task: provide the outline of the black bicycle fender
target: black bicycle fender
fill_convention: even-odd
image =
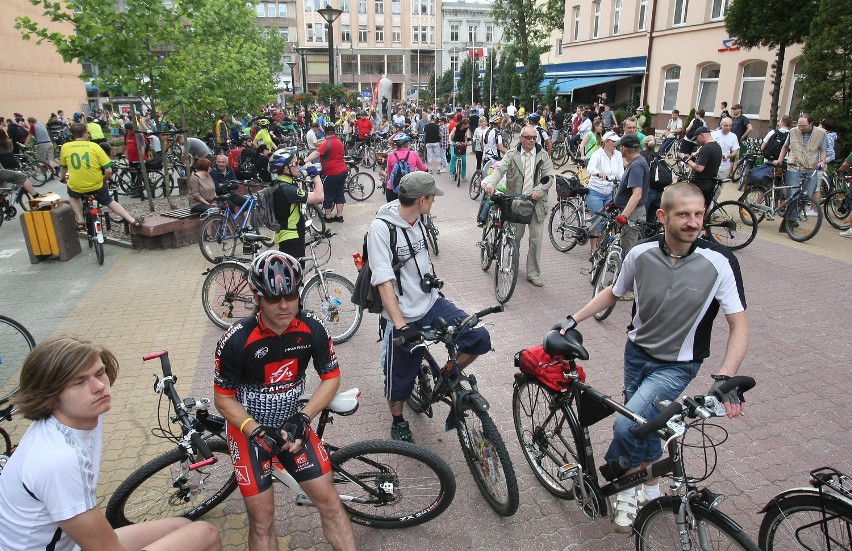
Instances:
[[[805,487],[800,488],[795,488],[784,491],[776,495],[760,510],[757,512],[762,514],[768,512],[771,507],[778,501],[790,497],[810,495],[814,495],[819,496],[819,491],[813,488]],[[824,495],[827,499],[833,497],[830,495]]]
[[[462,401],[467,403],[474,409],[484,412],[488,412],[490,408],[488,401],[483,396],[477,392],[467,390],[458,398]]]

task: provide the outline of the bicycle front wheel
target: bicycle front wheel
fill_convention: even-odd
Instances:
[[[304,213],[306,229],[309,229],[311,238],[319,234],[324,234],[326,231],[326,221],[320,206],[315,204],[306,205]],[[311,239],[306,236],[306,242]]]
[[[694,501],[690,503],[685,526],[686,533],[681,534],[672,507],[678,507],[680,497],[664,496],[651,501],[640,510],[634,523],[636,551],[650,551],[678,549],[684,548],[682,537],[688,539],[693,549],[712,550],[727,550],[736,549],[748,551],[760,551],[735,522],[721,512],[713,511]]]
[[[206,441],[217,461],[213,464],[189,472],[189,459],[181,448],[176,448],[157,457],[133,472],[116,490],[108,502],[105,513],[107,519],[114,528],[143,522],[180,516],[195,520],[214,508],[238,487],[226,442],[218,438]]]
[[[582,230],[580,214],[575,204],[571,201],[560,201],[552,208],[549,220],[548,230],[551,242],[556,250],[562,252],[567,252],[574,248],[578,242],[578,235]]]
[[[708,239],[716,242],[733,250],[739,250],[750,244],[756,236],[758,228],[758,220],[753,210],[745,204],[738,201],[724,201],[716,205],[709,213],[705,225],[705,229]]]
[[[560,468],[569,464],[580,464],[572,427],[578,424],[570,408],[566,414],[556,403],[557,394],[544,386],[536,380],[526,379],[516,385],[513,394],[512,410],[515,428],[521,449],[535,476],[548,492],[561,499],[568,500],[573,499],[573,480],[560,480],[559,475]]]
[[[234,255],[238,239],[233,222],[220,214],[208,216],[202,224],[200,230],[199,246],[203,256],[210,262],[215,264],[221,261],[223,257]]]
[[[495,293],[497,301],[502,304],[506,303],[511,297],[515,288],[517,280],[519,263],[519,253],[517,241],[513,238],[509,237],[504,233],[497,250],[497,265],[495,271]]]
[[[27,176],[34,187],[42,187],[48,180],[48,175],[43,166],[34,162],[30,163],[22,164],[21,169]]]
[[[402,528],[419,525],[435,518],[447,509],[454,498],[456,489],[455,477],[446,462],[434,453],[412,443],[388,440],[373,440],[360,442],[347,446],[333,453],[330,458],[333,468],[333,478],[336,489],[341,496],[343,505],[354,523],[375,528],[389,529]]]
[[[439,255],[438,239],[437,238],[439,232],[432,219],[430,215],[427,218],[427,222],[425,225],[426,233],[426,237],[428,246],[434,255]]]
[[[607,287],[614,284],[620,272],[622,261],[621,256],[614,254],[609,254],[604,261],[604,265],[600,271],[597,278],[593,295],[596,296]],[[610,315],[616,305],[613,305],[601,311],[594,314],[594,318],[599,321],[603,321]]]
[[[826,197],[823,206],[823,210],[826,220],[834,227],[840,230],[844,230],[850,228],[849,219],[850,214],[847,190],[843,189],[834,191]]]
[[[456,413],[457,433],[469,468],[480,491],[491,508],[500,516],[509,517],[517,511],[519,503],[519,494],[517,481],[509,455],[495,424],[487,412],[472,407],[466,402],[459,404]]]
[[[236,262],[224,262],[212,268],[205,278],[202,289],[202,304],[206,314],[211,321],[220,328],[227,329],[236,321],[253,315],[257,310],[248,282],[248,268],[243,264]]]
[[[35,340],[27,329],[20,323],[8,317],[0,315],[0,402],[4,402],[10,397],[17,392],[20,370],[26,357],[35,346]]]
[[[371,147],[366,147],[364,150],[362,164],[367,168],[371,169],[376,166],[377,154],[375,149]]]
[[[376,188],[376,183],[373,175],[365,172],[355,172],[347,177],[346,184],[346,192],[351,198],[357,201],[363,201],[372,196]]]
[[[813,493],[788,496],[773,500],[761,523],[758,542],[760,549],[764,551],[777,551],[806,549],[815,550],[826,550],[830,549],[847,550],[852,548],[852,508],[828,495],[822,497],[815,491]]]
[[[490,267],[494,259],[494,242],[496,238],[497,229],[491,224],[489,220],[483,228],[482,233],[482,238],[479,244],[480,248],[480,263],[482,271],[487,271]]]
[[[302,309],[311,313],[322,322],[329,334],[334,344],[339,344],[347,341],[354,335],[360,325],[362,317],[362,309],[350,301],[354,291],[354,284],[342,275],[331,272],[323,272],[324,282],[320,280],[320,276],[316,275],[307,282],[301,294]]]
[[[804,242],[814,237],[818,232],[822,222],[822,213],[817,204],[809,197],[800,196],[793,201],[788,206],[784,222],[785,231],[792,240],[799,242]]]
[[[474,200],[478,199],[482,191],[481,187],[482,175],[481,171],[475,171],[474,175],[471,178],[469,184],[469,194],[470,198]]]

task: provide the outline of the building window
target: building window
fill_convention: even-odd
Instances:
[[[285,3],[279,3],[278,6],[278,17],[285,18],[289,17],[288,16],[288,5]]]
[[[639,5],[638,23],[638,27],[637,27],[639,31],[645,31],[647,23],[647,14],[648,0],[640,0]]]
[[[344,42],[351,42],[350,25],[341,25],[341,41]]]
[[[711,20],[717,20],[724,19],[726,12],[727,8],[728,0],[713,0],[711,11]]]
[[[800,71],[801,69],[800,60],[797,60],[792,66],[790,73],[792,74],[791,83],[792,84],[787,114],[791,115],[796,120],[800,114],[798,106],[803,97],[801,86],[801,83],[804,77]]]
[[[595,39],[599,38],[600,21],[601,9],[601,4],[600,0],[593,3],[593,30],[592,37]]]
[[[662,111],[669,113],[676,108],[676,104],[678,91],[681,67],[675,66],[666,70],[664,76],[664,91],[663,96]]]
[[[563,42],[561,38],[557,38],[555,47],[556,53],[557,56],[561,56],[563,53]]]
[[[382,0],[376,0],[375,3],[375,13],[378,14],[384,14],[384,1]]]
[[[621,17],[623,4],[623,0],[615,0],[614,6],[613,27],[613,35],[617,35],[620,34],[621,26]]]
[[[306,23],[306,29],[305,38],[307,42],[313,42],[314,40],[313,28],[313,24],[311,23]]]
[[[492,43],[494,39],[494,29],[493,25],[486,25],[485,30],[486,28],[486,34],[485,41],[488,43]]]
[[[423,15],[428,15],[429,13],[429,7],[428,3],[424,0],[420,0],[419,5],[420,3],[420,14]]]
[[[470,25],[469,28],[469,34],[468,41],[473,43],[477,41],[477,36],[478,26],[476,25]]]
[[[401,13],[400,8],[401,10],[400,4],[400,0],[392,0],[392,14],[399,14]]]
[[[349,13],[350,9],[349,2],[349,0],[341,0],[341,3],[340,8],[343,13]]]
[[[277,7],[275,3],[267,3],[266,5],[267,17],[276,17],[277,9]]]
[[[459,24],[451,24],[450,27],[450,41],[454,42],[458,42],[459,40]]]
[[[289,29],[287,28],[280,28],[279,30],[279,34],[282,39],[286,42],[289,42]],[[286,59],[286,58],[290,56],[285,56],[285,62],[290,60]]]
[[[306,42],[324,42],[324,24],[320,23],[313,24],[308,22],[306,25]]]
[[[392,41],[395,43],[401,43],[401,32],[400,27],[394,26],[392,29]]]
[[[365,26],[359,26],[358,35],[358,41],[361,43],[366,43],[368,40],[368,34],[367,27]]]
[[[450,56],[450,68],[453,73],[455,73],[459,71],[459,59],[458,54],[454,54]]]
[[[365,0],[358,0],[357,7],[359,15],[360,14],[366,14],[367,12],[367,1]]]
[[[256,16],[259,18],[264,18],[266,15],[265,6],[261,3],[260,3],[256,5]]]
[[[686,21],[688,5],[688,0],[675,0],[674,5],[674,12],[673,25],[685,25]]]
[[[718,84],[720,72],[720,64],[711,63],[701,68],[697,103],[697,107],[705,110],[706,114],[712,115],[715,109]]]
[[[579,42],[580,26],[580,6],[573,6],[573,23],[572,38],[573,42]]]
[[[403,74],[403,55],[387,55],[387,74]]]
[[[384,42],[384,27],[382,26],[376,26],[375,29],[375,39],[377,44],[385,43]]]
[[[766,76],[767,68],[767,63],[763,61],[754,61],[743,66],[741,87],[740,94],[740,102],[743,107],[743,113],[750,116],[757,117],[759,114]]]

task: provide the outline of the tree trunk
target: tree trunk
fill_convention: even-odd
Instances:
[[[778,51],[774,65],[772,89],[771,93],[770,116],[769,122],[770,128],[775,128],[777,123],[780,93],[783,73],[783,67],[785,56],[786,44],[782,43],[778,45]]]

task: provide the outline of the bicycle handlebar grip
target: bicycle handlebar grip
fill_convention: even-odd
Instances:
[[[164,376],[168,377],[172,376],[171,368],[167,350],[163,350],[158,352],[153,353],[143,356],[143,361],[148,361],[155,358],[160,358],[162,368]]]
[[[724,394],[736,387],[738,387],[740,393],[744,393],[752,388],[756,385],[754,378],[747,376],[734,376],[726,381],[719,387],[719,391]]]
[[[632,435],[637,438],[642,438],[664,427],[669,420],[682,411],[682,406],[678,401],[673,402],[657,416],[641,425],[630,429]]]
[[[500,305],[492,306],[474,314],[475,317],[480,318],[493,313],[499,313],[504,312],[504,307],[501,303]]]
[[[196,450],[201,454],[205,461],[194,464],[191,468],[192,468],[217,462],[206,442],[201,436],[201,434],[197,432],[193,432],[190,437],[194,448]]]

